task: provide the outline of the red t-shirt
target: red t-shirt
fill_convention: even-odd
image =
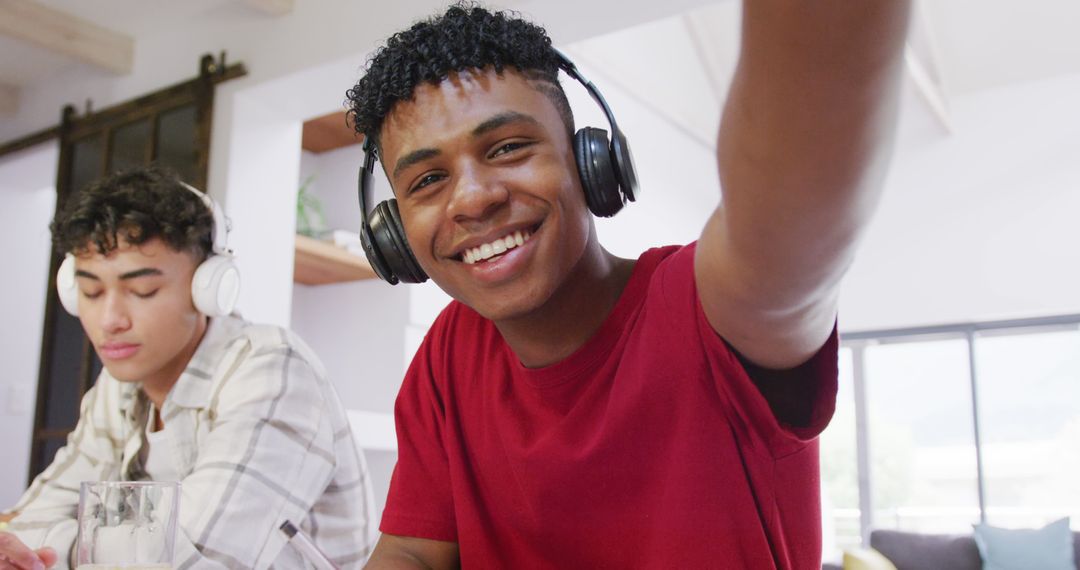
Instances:
[[[753,382],[735,353],[710,327],[699,303],[693,276],[694,245],[649,250],[640,257],[617,305],[592,339],[564,361],[539,369],[524,368],[491,322],[461,303],[452,302],[436,320],[409,369],[396,403],[399,455],[381,525],[383,533],[458,542],[464,568],[820,568],[821,545],[817,435],[830,420],[835,402],[837,341],[835,334],[809,363],[781,374],[757,369]],[[782,418],[785,414],[798,418],[796,428]]]

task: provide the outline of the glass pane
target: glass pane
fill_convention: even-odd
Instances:
[[[191,183],[197,182],[198,176],[198,154],[196,144],[196,114],[194,104],[161,113],[159,118],[155,161],[171,168],[185,181]]]
[[[110,159],[109,168],[110,172],[114,172],[144,165],[149,161],[151,151],[150,147],[151,125],[149,118],[116,128],[113,132],[110,150]]]
[[[999,526],[1038,527],[1064,516],[1080,521],[1080,396],[1080,331],[1072,330],[976,338],[976,368],[978,375],[978,394],[988,522]]]
[[[856,430],[852,360],[852,349],[844,347],[839,350],[839,381],[836,407],[833,419],[820,438],[824,552],[824,559],[829,561],[838,560],[843,549],[858,547],[860,542],[858,482],[856,446]]]
[[[71,193],[77,192],[91,182],[103,176],[103,158],[104,150],[103,137],[100,133],[95,135],[82,139],[73,143],[72,148]]]
[[[65,311],[57,304],[56,317],[48,383],[45,395],[45,413],[43,428],[49,430],[66,430],[75,427],[79,413],[79,405],[82,395],[78,389],[83,357],[84,333],[79,320]]]
[[[873,526],[918,532],[971,533],[971,524],[979,521],[977,476],[967,340],[960,338],[879,345],[866,347],[867,412],[870,448],[872,498],[874,509]]]

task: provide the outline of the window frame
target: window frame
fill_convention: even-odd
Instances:
[[[858,483],[860,537],[864,546],[869,546],[870,533],[874,526],[870,438],[867,412],[866,373],[865,350],[870,346],[895,343],[924,342],[938,338],[962,339],[966,342],[976,465],[976,475],[979,518],[984,524],[987,520],[986,485],[983,456],[982,429],[979,410],[979,374],[975,345],[977,336],[1030,334],[1063,330],[1077,330],[1080,326],[1080,314],[1063,314],[1052,316],[901,328],[857,331],[841,333],[841,346],[851,349],[855,418],[857,479]]]

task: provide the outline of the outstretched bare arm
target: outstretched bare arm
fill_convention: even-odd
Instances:
[[[889,157],[896,118],[903,49],[910,6],[909,0],[755,0],[744,2],[741,56],[724,110],[718,141],[718,162],[724,199],[707,223],[698,245],[695,262],[696,280],[705,312],[713,328],[749,360],[764,367],[787,368],[800,364],[816,352],[833,328],[840,279],[852,260],[856,241],[877,203]]]

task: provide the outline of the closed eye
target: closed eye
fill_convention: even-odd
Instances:
[[[132,292],[139,298],[146,299],[154,297],[160,289],[154,289],[145,293],[141,293],[136,291]]]
[[[104,291],[98,291],[91,293],[84,291],[80,291],[85,298],[90,299],[95,299],[101,296],[103,292]]]

